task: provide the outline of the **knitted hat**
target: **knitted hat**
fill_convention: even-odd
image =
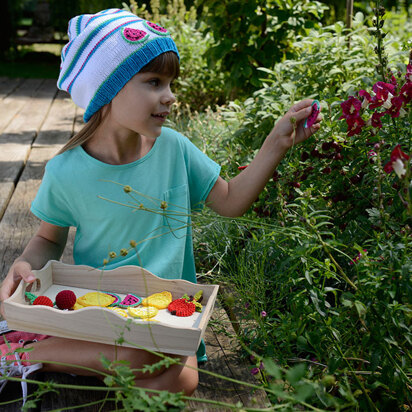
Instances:
[[[78,15],[70,20],[68,28],[69,41],[62,50],[60,73],[57,85],[59,89],[64,90],[71,94],[73,101],[79,106],[85,109],[84,119],[86,123],[94,113],[111,101],[129,80],[151,61],[164,52],[173,51],[179,56],[177,48],[168,31],[161,26],[145,20],[127,11],[118,9],[108,9],[95,14]]]

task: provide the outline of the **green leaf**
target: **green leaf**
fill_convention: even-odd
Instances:
[[[263,362],[265,366],[265,370],[268,374],[272,376],[276,379],[278,380],[282,379],[282,374],[281,370],[272,359],[268,358],[264,358],[263,361]]]
[[[286,379],[294,386],[305,376],[306,372],[306,368],[305,364],[301,363],[286,371]]]

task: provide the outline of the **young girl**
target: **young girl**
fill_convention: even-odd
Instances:
[[[74,263],[100,267],[111,252],[105,268],[110,269],[124,265],[142,265],[151,272],[163,278],[180,278],[195,282],[195,269],[189,216],[170,217],[166,214],[147,212],[167,204],[167,212],[197,209],[203,202],[220,215],[236,217],[245,213],[260,193],[289,148],[311,136],[320,126],[321,115],[312,127],[304,129],[304,121],[311,114],[311,99],[296,103],[276,125],[247,169],[228,182],[219,177],[220,167],[194,146],[187,138],[163,125],[175,100],[170,86],[179,73],[179,55],[175,44],[166,29],[120,9],[109,9],[93,15],[78,16],[69,21],[69,42],[63,49],[58,87],[69,92],[76,104],[85,109],[85,127],[65,145],[58,155],[48,162],[41,186],[30,210],[41,219],[40,227],[19,258],[14,262],[1,287],[0,298],[2,302],[14,292],[20,281],[31,282],[35,280],[32,270],[42,268],[49,260],[60,259],[66,243],[69,227],[75,226]],[[103,371],[100,355],[115,360],[115,347],[110,345],[14,332],[8,335],[11,349],[3,344],[0,348],[4,360],[17,360],[7,368],[9,374],[26,375],[35,369],[81,374],[89,374],[85,370],[49,363],[54,361],[83,366]],[[197,367],[197,357],[181,357],[181,364],[147,374],[136,371],[136,384],[140,387],[192,394],[198,383],[197,371],[184,366]],[[116,358],[129,361],[134,371],[157,361],[157,357],[143,350],[119,347]],[[144,207],[135,213],[104,198],[126,203],[130,200],[123,185],[129,185],[144,196],[135,195]],[[14,351],[24,345],[33,349],[18,356]],[[131,240],[138,253],[128,247]]]

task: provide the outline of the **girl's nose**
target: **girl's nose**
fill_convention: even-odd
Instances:
[[[162,103],[166,105],[170,105],[174,103],[176,100],[176,99],[173,93],[169,87],[162,98]]]

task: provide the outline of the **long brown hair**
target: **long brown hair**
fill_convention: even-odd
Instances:
[[[78,133],[71,137],[68,141],[57,154],[57,155],[81,145],[87,142],[94,134],[104,119],[110,111],[111,103],[104,106],[91,116],[89,120]],[[180,71],[179,61],[177,55],[173,52],[169,51],[161,54],[150,62],[139,71],[139,73],[150,72],[156,73],[169,76],[173,78],[178,78]]]

